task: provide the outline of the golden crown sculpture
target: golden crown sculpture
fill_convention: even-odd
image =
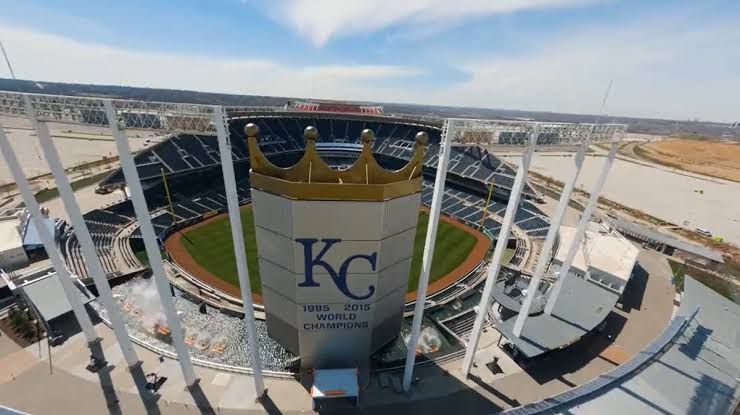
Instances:
[[[362,149],[358,158],[349,168],[342,170],[334,170],[322,160],[316,148],[318,130],[312,126],[306,127],[304,134],[306,141],[305,152],[299,161],[291,167],[283,168],[276,166],[267,159],[259,148],[258,140],[259,128],[250,122],[245,128],[250,158],[250,179],[252,187],[294,199],[317,200],[361,200],[374,201],[391,199],[420,191],[424,152],[428,138],[425,132],[417,132],[413,155],[407,164],[399,170],[391,171],[385,169],[378,164],[372,152],[373,131],[367,128],[361,132]]]

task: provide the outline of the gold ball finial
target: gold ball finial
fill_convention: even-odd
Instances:
[[[417,143],[426,145],[428,142],[428,135],[426,132],[422,131],[421,131],[417,133],[415,138]]]
[[[373,130],[369,129],[364,129],[361,133],[361,141],[363,144],[366,143],[372,143],[374,139],[374,134]]]
[[[308,140],[316,141],[318,137],[318,131],[316,127],[312,126],[309,126],[305,128],[304,133],[304,137]]]
[[[259,128],[256,124],[252,123],[248,123],[245,127],[244,131],[247,137],[256,137],[259,133]]]

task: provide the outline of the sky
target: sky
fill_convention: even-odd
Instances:
[[[18,79],[181,89],[228,93],[546,111],[732,122],[740,119],[740,1],[686,0],[191,0],[63,1],[38,0],[0,1],[0,36]],[[0,61],[0,77],[10,78],[9,69]]]

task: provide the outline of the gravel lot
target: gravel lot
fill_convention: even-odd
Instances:
[[[663,167],[617,159],[614,163],[611,173],[602,193],[609,199],[688,228],[702,227],[736,245],[740,246],[740,183],[708,177]],[[573,164],[573,155],[550,155],[536,154],[531,168],[535,171],[562,181],[566,178]],[[577,186],[589,191],[596,179],[604,159],[604,157],[587,157]],[[504,159],[515,163],[519,162],[520,156],[511,156]]]
[[[67,168],[88,162],[100,160],[105,156],[116,156],[117,152],[108,128],[90,127],[53,123],[49,123],[49,128],[63,164]],[[33,177],[50,172],[35,133],[28,121],[22,118],[0,116],[0,121],[27,177]],[[156,140],[151,132],[138,131],[127,131],[133,151],[137,151],[144,147],[145,139],[150,139],[153,144]],[[0,185],[15,182],[4,160],[0,164]]]

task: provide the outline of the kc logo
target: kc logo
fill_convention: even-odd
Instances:
[[[341,239],[321,239],[324,245],[315,257],[312,249],[314,245],[320,239],[308,238],[298,238],[294,240],[303,245],[304,251],[305,277],[304,281],[298,284],[299,287],[317,287],[321,285],[313,280],[313,268],[319,265],[325,269],[332,279],[337,288],[346,296],[355,300],[364,300],[372,296],[376,290],[374,285],[369,285],[367,294],[361,296],[353,294],[349,289],[347,283],[347,271],[352,262],[356,260],[366,260],[370,265],[372,270],[375,271],[377,259],[377,251],[369,255],[358,254],[350,256],[343,261],[338,272],[328,263],[323,260],[330,248],[341,241]]]

